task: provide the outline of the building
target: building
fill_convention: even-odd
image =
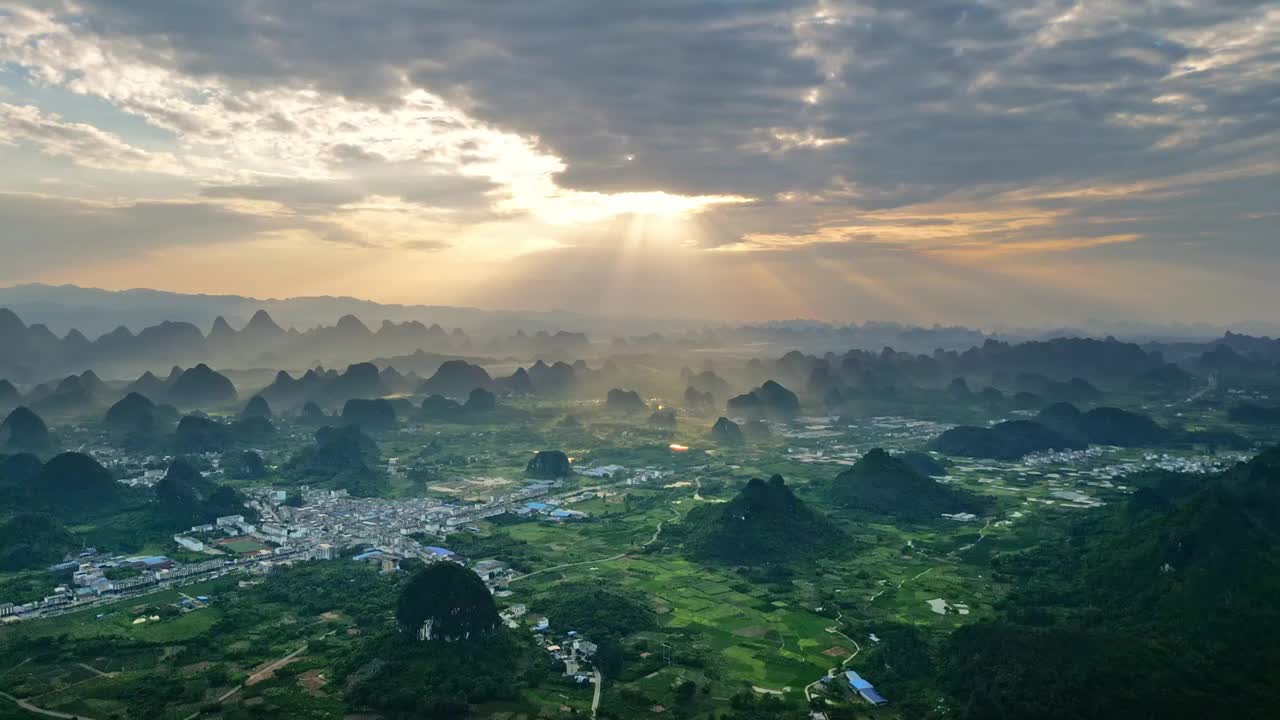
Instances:
[[[451,560],[457,558],[456,554],[446,548],[431,546],[424,547],[424,549],[428,556],[426,559],[434,561]]]
[[[217,527],[223,527],[243,525],[245,520],[243,515],[232,515],[217,518],[215,522]]]
[[[189,537],[179,535],[175,535],[173,538],[176,543],[186,549],[195,552],[200,552],[204,551],[205,547],[204,543]]]
[[[887,700],[878,694],[872,684],[864,679],[857,673],[851,670],[844,673],[850,690],[855,694],[867,702],[875,706],[887,704]]]

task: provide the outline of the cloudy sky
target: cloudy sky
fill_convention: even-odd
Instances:
[[[34,281],[273,296],[340,293],[384,301],[732,319],[813,318],[1048,325],[1094,318],[1220,322],[1273,319],[1280,296],[1280,6],[1275,0],[1038,0],[882,2],[739,0],[460,2],[453,0],[81,0],[0,0],[0,285]]]

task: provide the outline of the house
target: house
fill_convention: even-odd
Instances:
[[[867,702],[875,706],[887,704],[887,700],[878,694],[873,685],[855,672],[850,670],[844,673],[850,689],[855,694],[859,696]]]

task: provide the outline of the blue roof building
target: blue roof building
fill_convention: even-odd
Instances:
[[[544,503],[540,502],[531,501],[526,503],[526,507],[532,510],[537,511],[541,511],[546,510],[548,506]]]
[[[844,673],[847,681],[851,689],[858,695],[867,702],[873,705],[877,706],[886,704],[888,701],[880,695],[878,693],[870,682],[861,677],[858,673],[850,670]]]

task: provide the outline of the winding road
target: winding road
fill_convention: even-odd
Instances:
[[[825,629],[826,632],[842,637],[853,645],[855,649],[841,664],[832,668],[828,671],[828,675],[835,676],[844,667],[848,665],[860,652],[861,648],[860,644],[839,630],[839,624],[843,617],[843,612],[841,609],[835,619],[836,624]],[[806,702],[810,702],[812,698],[812,688],[821,683],[821,678],[804,687],[804,693]]]
[[[95,720],[88,716],[74,714],[70,714],[43,708],[33,705],[29,701],[20,699],[4,692],[0,692],[0,697],[12,702],[22,709],[28,712],[48,717],[59,718],[65,720]]]

